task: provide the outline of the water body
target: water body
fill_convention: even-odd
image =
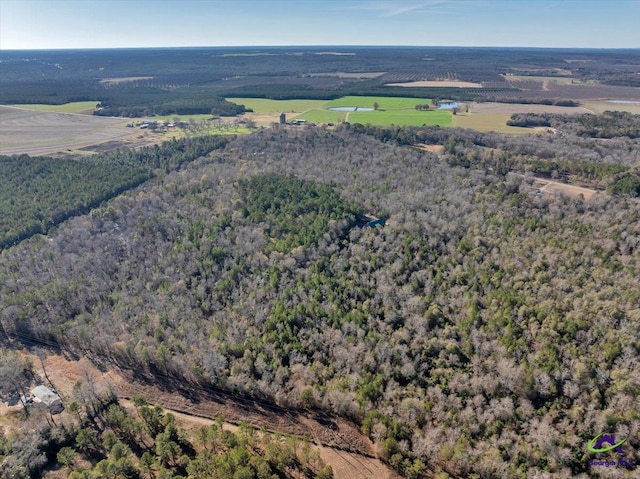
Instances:
[[[448,103],[440,103],[438,107],[439,110],[448,109],[458,108],[459,107],[459,103],[457,102],[450,102]]]
[[[333,107],[327,108],[331,111],[353,112],[355,111],[362,112],[369,112],[375,110],[372,108],[366,107],[362,107],[354,106],[356,107],[348,106],[344,106],[342,107]]]
[[[640,101],[624,100],[609,100],[606,102],[610,103],[621,104],[640,104]]]

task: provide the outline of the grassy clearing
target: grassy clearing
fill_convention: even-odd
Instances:
[[[191,121],[189,120],[200,121],[210,120],[213,118],[211,114],[197,114],[185,115],[172,114],[168,115],[163,115],[143,117],[146,119],[154,121]]]
[[[583,101],[582,103],[583,107],[589,110],[593,111],[597,113],[602,113],[605,111],[623,111],[628,112],[634,114],[640,114],[640,103],[613,103],[609,101],[597,101]]]
[[[311,110],[324,108],[328,101],[322,100],[296,99],[297,100],[275,100],[255,98],[226,98],[227,101],[242,105],[253,110],[257,113],[301,113]]]
[[[414,110],[397,110],[383,111],[379,110],[371,112],[353,112],[349,114],[348,121],[351,123],[356,123],[369,124],[381,126],[392,125],[400,125],[419,126],[426,125],[431,126],[438,125],[444,127],[452,126],[452,115],[449,111],[443,110],[420,111]]]
[[[296,119],[303,119],[311,122],[318,123],[339,123],[345,120],[346,112],[333,111],[323,110],[312,110],[304,113],[296,117]]]
[[[73,102],[60,105],[34,104],[26,104],[10,105],[15,107],[20,108],[38,111],[54,112],[59,113],[77,113],[95,109],[97,101],[85,101],[81,102]]]
[[[388,97],[366,96],[346,96],[326,103],[326,108],[345,106],[372,107],[374,103],[378,103],[380,109],[394,110],[401,109],[413,109],[418,104],[432,104],[431,99],[426,99],[403,97]]]
[[[456,127],[467,128],[482,131],[492,131],[501,133],[520,134],[529,134],[536,133],[536,129],[509,126],[505,123],[510,119],[511,114],[481,113],[472,113],[463,115],[459,114],[452,117],[452,125]]]

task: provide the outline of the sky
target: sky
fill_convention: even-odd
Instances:
[[[116,48],[204,46],[340,45],[486,46],[582,48],[640,48],[640,0],[396,0],[378,1],[356,0],[35,0],[0,0],[0,49]]]

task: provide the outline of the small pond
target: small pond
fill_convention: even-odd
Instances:
[[[458,102],[448,102],[446,103],[440,103],[438,107],[439,110],[446,109],[451,109],[460,107]]]
[[[353,112],[355,111],[362,112],[369,112],[374,110],[375,109],[369,107],[349,106],[345,106],[341,107],[333,107],[327,108],[331,111]]]

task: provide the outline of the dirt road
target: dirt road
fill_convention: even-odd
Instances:
[[[589,199],[598,192],[598,190],[572,185],[542,178],[536,177],[528,177],[533,179],[532,187],[543,193],[554,193],[561,192],[569,196],[576,197],[582,195],[585,199]],[[523,178],[527,178],[525,175],[517,173],[509,173]]]
[[[131,406],[131,397],[141,397],[151,404],[161,406],[175,415],[185,429],[193,430],[211,424],[218,417],[224,418],[225,427],[232,429],[245,420],[258,429],[265,427],[268,431],[294,435],[307,439],[320,454],[324,461],[332,467],[335,479],[395,479],[400,477],[377,458],[371,441],[360,433],[355,425],[339,417],[330,417],[331,428],[327,426],[328,416],[318,421],[317,414],[289,410],[264,402],[238,397],[218,390],[200,390],[190,385],[186,391],[175,384],[168,384],[162,387],[146,382],[140,378],[134,378],[130,372],[110,368],[98,367],[85,357],[77,358],[66,357],[59,354],[52,354],[43,359],[44,370],[38,358],[33,356],[34,369],[43,378],[48,377],[64,401],[72,397],[74,384],[91,382],[98,389],[115,391],[123,406]]]

